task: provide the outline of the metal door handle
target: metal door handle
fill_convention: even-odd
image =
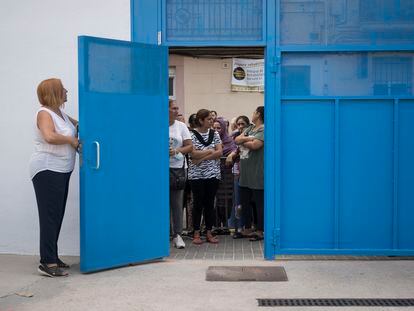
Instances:
[[[95,141],[92,143],[96,145],[96,167],[93,168],[97,170],[100,168],[100,146],[99,142]]]

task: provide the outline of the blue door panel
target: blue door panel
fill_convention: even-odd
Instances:
[[[334,105],[332,101],[283,101],[282,106],[282,163],[281,167],[282,179],[281,244],[281,248],[327,249],[333,247],[334,239],[334,138]]]
[[[164,148],[168,145],[168,136],[167,49],[161,47],[87,37],[79,37],[79,64],[80,136],[82,143],[81,185],[81,271],[88,272],[168,256],[169,250],[168,230],[169,226],[168,195],[168,155]],[[149,239],[148,232],[153,233]]]
[[[398,231],[398,248],[405,249],[414,249],[414,234],[413,232],[414,216],[414,140],[413,136],[414,130],[414,100],[405,100],[399,102],[398,124],[399,122],[398,149],[398,183],[397,217],[398,221],[396,230]]]
[[[392,249],[393,174],[393,101],[355,101],[340,101],[339,153],[339,216],[340,222],[339,226],[340,248],[349,249]]]
[[[131,33],[132,41],[137,42],[153,44],[158,44],[158,36],[160,20],[160,15],[158,12],[161,6],[159,0],[131,0]]]

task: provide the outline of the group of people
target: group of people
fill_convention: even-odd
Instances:
[[[230,122],[218,116],[216,112],[202,109],[189,117],[188,126],[183,122],[182,116],[179,116],[179,109],[175,101],[169,100],[169,130],[170,144],[169,148],[170,162],[170,202],[172,226],[173,243],[176,248],[185,248],[185,244],[182,238],[184,190],[186,177],[190,186],[193,206],[186,206],[192,216],[193,239],[192,243],[198,245],[204,243],[200,229],[203,216],[206,233],[205,238],[206,242],[215,244],[219,242],[218,238],[213,234],[212,229],[215,222],[215,203],[216,195],[222,176],[221,158],[225,156],[225,165],[231,168],[234,180],[234,189],[232,209],[229,224],[235,228],[233,238],[248,238],[252,241],[263,240],[264,223],[264,106],[259,106],[253,113],[251,121],[244,115],[235,118]],[[253,231],[253,213],[255,217],[255,231]]]
[[[170,144],[169,148],[170,166],[170,205],[172,213],[174,244],[177,248],[184,248],[185,244],[181,237],[183,226],[183,196],[187,178],[190,182],[193,199],[192,215],[194,232],[193,243],[198,245],[203,243],[200,232],[201,220],[203,214],[206,231],[206,241],[210,243],[219,243],[218,238],[211,233],[215,221],[214,208],[215,197],[221,177],[220,158],[225,155],[227,164],[233,166],[235,185],[235,216],[242,209],[243,217],[232,217],[239,220],[236,225],[239,230],[233,237],[243,237],[251,232],[252,205],[257,212],[256,232],[249,237],[253,240],[263,239],[263,179],[264,111],[263,106],[257,108],[252,117],[252,125],[246,115],[236,118],[229,136],[227,121],[208,110],[202,109],[189,118],[189,128],[182,122],[178,121],[178,107],[174,101],[169,101],[169,132]],[[36,89],[40,106],[36,113],[34,125],[35,149],[30,160],[30,175],[34,187],[38,209],[40,230],[40,264],[37,271],[46,276],[66,276],[69,266],[58,257],[58,240],[63,220],[68,193],[70,177],[75,165],[76,153],[79,147],[78,132],[78,121],[67,115],[62,108],[67,100],[67,91],[59,79],[53,78],[42,81]]]

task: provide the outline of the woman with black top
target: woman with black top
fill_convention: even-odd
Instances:
[[[193,151],[190,158],[189,165],[188,176],[193,194],[193,220],[194,234],[193,243],[200,246],[203,242],[200,237],[200,230],[201,216],[203,212],[207,232],[206,237],[207,242],[212,243],[218,243],[218,239],[212,235],[211,230],[214,223],[214,201],[220,178],[221,178],[220,169],[220,158],[222,155],[222,144],[219,134],[211,128],[213,123],[213,118],[209,110],[202,109],[197,112],[195,121],[196,127],[191,133],[193,145]]]

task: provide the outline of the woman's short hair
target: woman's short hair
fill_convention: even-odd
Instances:
[[[62,83],[60,79],[55,78],[51,78],[43,81],[38,85],[37,90],[37,94],[40,104],[47,107],[55,108],[59,108],[64,102],[64,88]]]
[[[240,119],[244,121],[246,124],[246,126],[249,126],[250,125],[250,121],[248,117],[244,115],[239,116],[237,117],[235,123],[236,121],[236,125],[238,123]]]
[[[201,126],[200,120],[204,120],[205,118],[209,117],[211,112],[209,110],[205,109],[201,109],[196,113],[196,117],[195,122],[196,126]]]
[[[257,106],[256,112],[259,113],[261,121],[264,123],[264,117],[265,119],[264,114],[264,106],[259,106],[258,108]]]

